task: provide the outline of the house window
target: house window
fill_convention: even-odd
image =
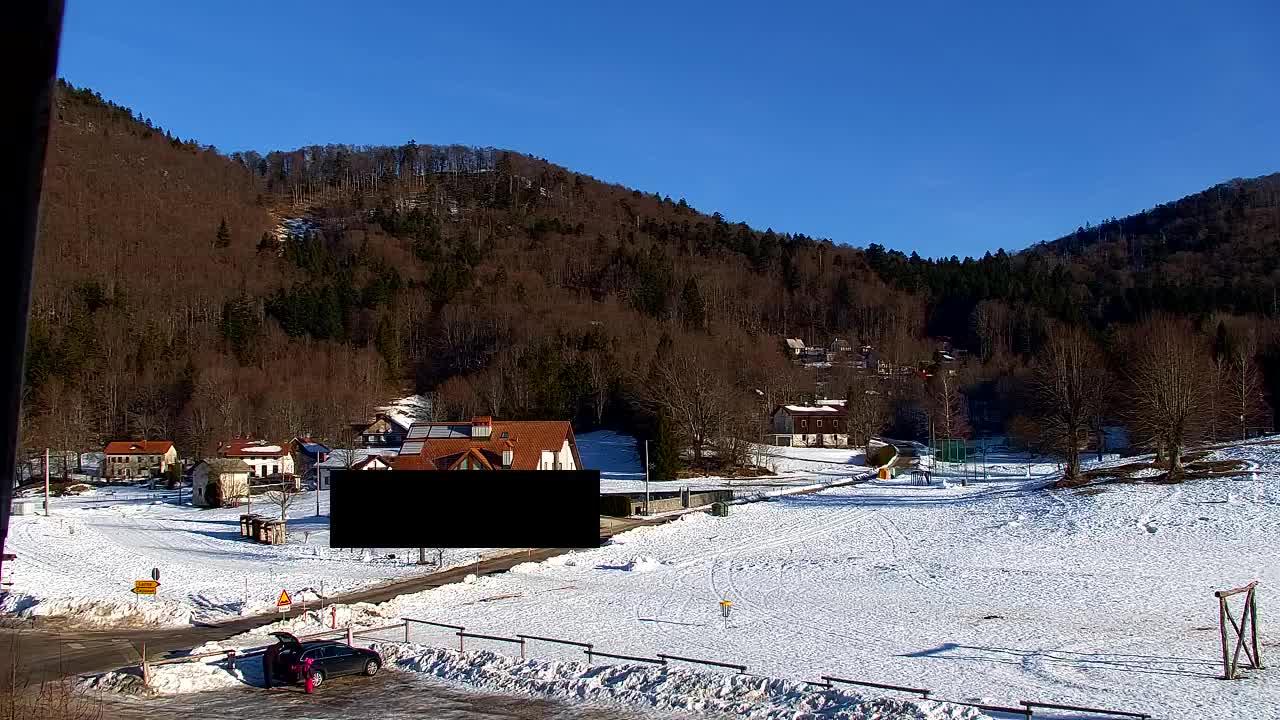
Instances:
[[[800,426],[802,430],[807,429],[807,419],[802,418],[800,421]]]
[[[817,419],[816,422],[816,427],[818,428],[822,428],[823,424],[823,420],[821,419]]]
[[[273,465],[272,468],[272,474],[275,474],[279,472],[279,466],[277,465]]]

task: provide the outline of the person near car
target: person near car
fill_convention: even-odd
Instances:
[[[313,659],[310,657],[306,657],[303,662],[303,671],[305,675],[305,684],[306,692],[309,694],[314,692],[314,684]]]
[[[268,647],[263,656],[264,684],[267,689],[272,688],[273,670],[275,665],[280,651],[280,646],[278,642]]]

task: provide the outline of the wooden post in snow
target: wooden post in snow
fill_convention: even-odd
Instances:
[[[47,517],[50,513],[50,502],[49,465],[49,448],[46,448],[44,455],[43,477],[44,481],[44,510]]]

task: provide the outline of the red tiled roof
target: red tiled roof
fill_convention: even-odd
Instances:
[[[239,438],[222,444],[219,448],[218,452],[221,457],[283,457],[289,454],[288,443],[275,443],[267,441]],[[277,450],[263,451],[260,446],[274,446]]]
[[[168,452],[173,446],[172,441],[116,441],[108,443],[103,452],[108,455],[162,455]]]
[[[583,469],[570,421],[507,421],[491,420],[491,434],[487,437],[433,438],[423,441],[422,452],[415,454],[400,453],[392,467],[397,470],[447,470],[469,450],[474,449],[494,468],[502,468],[502,451],[509,449],[513,451],[512,470],[537,470],[543,451],[558,452],[568,440],[576,469]],[[469,423],[434,423],[455,426]],[[432,424],[418,422],[415,426]]]

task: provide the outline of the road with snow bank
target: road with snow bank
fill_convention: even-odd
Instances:
[[[354,677],[338,678],[325,683],[319,692],[309,695],[297,688],[283,687],[269,691],[249,687],[179,695],[138,697],[104,694],[102,708],[104,720],[150,720],[157,717],[198,717],[207,720],[241,720],[264,717],[283,718],[303,717],[315,720],[360,720],[371,717],[388,720],[431,718],[437,720],[623,720],[662,717],[651,712],[641,714],[556,700],[479,692],[398,672],[383,672],[373,678]]]
[[[281,620],[301,616],[302,610],[300,603],[286,613],[263,614],[221,623],[158,629],[136,629],[89,630],[59,627],[60,621],[54,618],[35,625],[28,623],[11,623],[9,630],[0,631],[0,676],[9,677],[16,657],[18,674],[36,682],[103,671],[139,663],[141,647],[146,643],[148,659],[159,659],[211,641],[220,641]],[[544,548],[527,551],[333,597],[309,605],[308,610],[314,611],[334,604],[379,603],[404,595],[461,582],[469,575],[483,576],[503,572],[520,563],[541,561],[571,551],[563,548]]]

